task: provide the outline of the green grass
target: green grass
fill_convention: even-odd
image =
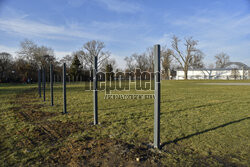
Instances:
[[[85,126],[93,123],[93,106],[92,101],[93,97],[91,91],[84,91],[84,83],[75,84],[67,85],[67,105],[68,114],[62,115],[62,89],[61,84],[55,84],[54,92],[55,106],[51,107],[49,101],[50,99],[49,86],[47,86],[47,101],[44,103],[42,99],[38,99],[36,85],[13,85],[5,84],[0,85],[0,107],[1,145],[1,152],[0,164],[5,165],[11,165],[18,164],[23,166],[34,164],[39,165],[42,156],[45,160],[49,156],[52,150],[74,140],[83,140],[86,136],[95,139],[101,139],[110,138],[119,140],[137,146],[147,143],[149,144],[153,143],[153,99],[140,100],[104,99],[104,92],[99,92],[98,96],[99,108],[99,119],[100,125],[94,126]],[[250,127],[250,86],[200,85],[196,83],[209,82],[250,82],[250,81],[200,81],[162,81],[161,90],[161,140],[162,148],[160,153],[162,157],[160,160],[162,164],[172,166],[178,165],[187,166],[204,164],[214,166],[239,165],[250,166],[250,135],[249,131]],[[30,96],[29,103],[33,105],[43,105],[39,110],[59,114],[45,120],[48,121],[75,122],[86,129],[72,133],[52,146],[42,142],[30,151],[25,148],[17,148],[16,145],[25,136],[17,134],[25,128],[30,130],[24,133],[30,134],[37,126],[36,124],[21,120],[15,114],[23,109],[22,103],[16,101],[16,96],[26,94],[24,101]],[[129,94],[138,94],[138,91],[130,90]]]

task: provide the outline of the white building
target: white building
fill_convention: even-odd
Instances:
[[[249,68],[246,64],[239,62],[230,62],[226,64],[224,69],[189,69],[188,72],[188,79],[220,79],[224,80],[241,79],[250,79],[250,66]],[[176,73],[176,80],[181,80],[185,79],[184,71],[182,70],[177,70]]]
[[[250,70],[246,70],[228,69],[198,69],[194,70],[190,69],[188,72],[188,79],[220,79],[225,80],[242,79],[250,79]],[[182,70],[177,70],[176,73],[176,80],[182,80],[185,78],[184,75],[184,71]]]

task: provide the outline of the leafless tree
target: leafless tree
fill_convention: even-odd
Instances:
[[[110,52],[108,51],[104,51],[102,50],[106,47],[105,46],[104,42],[93,40],[84,44],[83,49],[78,53],[81,53],[81,62],[84,62],[83,66],[91,69],[93,66],[93,59],[96,55],[98,58],[98,68],[101,67],[104,62],[110,57]]]
[[[205,66],[203,61],[204,57],[204,55],[199,49],[194,55],[191,60],[191,64],[190,62],[192,68],[195,69],[200,69],[205,67],[203,66]]]
[[[3,80],[4,80],[4,78],[8,77],[9,73],[11,73],[11,66],[13,59],[12,55],[8,53],[4,52],[0,53],[0,81]]]
[[[147,71],[149,68],[149,64],[148,59],[145,53],[141,54],[134,53],[132,56],[135,61],[135,67],[141,70],[142,71]]]
[[[171,53],[172,53],[170,49],[168,49],[165,47],[163,47],[161,52],[161,56],[162,66],[164,70],[164,74],[166,79],[168,80],[170,77],[171,61],[172,63]]]
[[[106,66],[109,65],[111,65],[113,69],[114,72],[117,68],[117,65],[116,60],[112,58],[113,59],[108,59],[104,60],[101,67],[99,68],[103,71],[104,71],[106,70]]]
[[[26,39],[20,43],[20,50],[17,52],[19,56],[19,58],[21,58],[28,61],[31,64],[35,66],[38,66],[38,64],[42,64],[43,67],[46,68],[49,66],[49,63],[53,63],[55,60],[54,53],[53,49],[50,48],[45,46],[39,46],[35,44],[35,43],[31,41]]]
[[[69,67],[70,67],[72,62],[73,58],[71,55],[67,55],[63,57],[60,61],[61,64],[66,63],[66,66]]]
[[[131,56],[125,57],[124,61],[125,60],[126,61],[127,71],[134,71],[135,69],[139,69],[142,71],[146,71],[153,72],[154,68],[154,51],[153,47],[149,47],[145,52],[140,54],[136,53],[132,54]],[[160,55],[165,55],[161,57],[163,61],[164,59],[165,63],[164,65],[166,65],[166,61],[170,61],[170,54],[166,55],[167,50],[166,47],[163,47],[161,51],[163,53]],[[168,62],[169,63],[171,62]]]
[[[240,73],[238,69],[237,68],[233,68],[231,71],[231,77],[235,79],[234,80],[238,79],[240,77]]]
[[[216,66],[216,68],[225,68],[225,65],[230,62],[230,58],[226,53],[222,52],[220,54],[219,52],[216,56],[215,54]]]
[[[148,47],[146,53],[146,57],[148,60],[148,64],[147,67],[148,65],[148,70],[149,72],[153,72],[154,70],[154,48],[153,47],[149,47],[149,49]]]
[[[185,47],[185,52],[181,51],[179,45],[181,41],[178,37],[174,36],[172,38],[172,47],[171,54],[176,60],[180,65],[184,72],[184,78],[187,79],[189,67],[191,66],[191,63],[195,56],[195,55],[199,54],[200,51],[196,47],[198,43],[198,41],[192,39],[192,37],[186,38],[185,41],[184,45]]]
[[[242,78],[243,80],[247,79],[248,71],[243,68],[242,69],[243,73]]]
[[[134,71],[135,70],[135,66],[133,57],[129,56],[125,57],[124,59],[126,62],[126,67],[129,72]]]
[[[20,49],[21,50],[17,51],[17,55],[18,54],[20,58],[27,60],[29,62],[33,62],[35,59],[36,52],[38,47],[34,42],[27,39],[23,40],[25,41],[20,42]]]

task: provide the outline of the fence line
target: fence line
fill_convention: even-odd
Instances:
[[[46,84],[45,71],[44,67],[42,70],[42,74],[43,88],[43,101],[46,101],[46,96],[45,98],[46,93],[45,95],[46,91],[45,93]]]
[[[155,84],[154,82],[155,87],[154,94],[155,98],[154,103],[154,148],[160,149],[160,98],[161,94],[160,85],[161,80],[160,77],[160,45],[155,45],[154,48],[154,74]],[[67,81],[66,68],[66,63],[63,63],[62,72],[62,77],[54,75],[53,65],[51,63],[50,66],[50,84],[51,102],[51,106],[55,105],[54,104],[54,92],[53,85],[54,87],[54,82],[61,81],[62,81],[63,91],[63,114],[66,114],[67,112],[66,85]],[[94,125],[98,125],[98,92],[97,88],[98,80],[97,75],[98,69],[97,64],[98,60],[97,56],[94,56],[93,59],[94,64],[93,75],[93,107]],[[42,71],[39,67],[38,74],[38,93],[40,98],[41,96],[41,71],[42,73],[43,97],[43,101],[47,100],[45,95],[46,90],[46,74],[45,76],[46,71],[45,68],[42,68]],[[82,81],[82,75],[78,76],[72,78],[72,82],[81,81]],[[71,81],[70,75],[68,79],[69,85]]]
[[[39,98],[41,98],[41,70],[39,67],[38,72],[38,90]]]
[[[54,104],[53,98],[54,100],[53,93],[53,77],[54,79],[53,74],[53,64],[50,64],[50,85],[51,99],[51,106],[55,105]]]
[[[66,96],[66,63],[64,63],[63,66],[63,113],[66,114],[67,113],[67,109]]]
[[[93,59],[94,64],[93,75],[93,100],[94,106],[93,104],[94,110],[94,125],[98,124],[98,96],[97,92],[98,94],[97,89],[97,69],[98,71],[97,67],[97,63],[98,59],[97,56],[95,56],[93,57],[94,61]]]

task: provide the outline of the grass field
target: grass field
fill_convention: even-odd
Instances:
[[[250,86],[201,85],[196,83],[219,82],[250,82],[250,81],[162,81],[161,90],[161,150],[156,150],[151,148],[153,140],[153,99],[140,100],[104,99],[104,92],[99,92],[99,125],[93,126],[93,102],[92,92],[84,91],[84,83],[67,85],[67,104],[68,114],[62,114],[62,89],[61,84],[56,84],[54,90],[55,107],[50,106],[50,99],[49,86],[47,86],[47,98],[45,102],[38,98],[37,85],[22,85],[0,84],[0,126],[1,130],[0,141],[0,166],[40,166],[44,165],[73,166],[117,166],[121,165],[128,166],[155,166],[159,165],[176,166],[250,166]],[[126,93],[135,94],[139,92],[132,91]]]

